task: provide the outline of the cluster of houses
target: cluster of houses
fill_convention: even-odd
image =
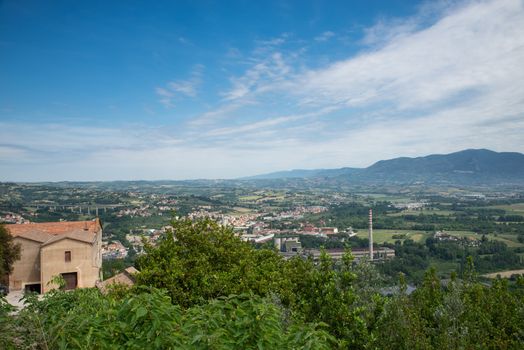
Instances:
[[[275,220],[294,219],[298,219],[303,218],[304,214],[310,213],[315,214],[321,213],[327,211],[327,207],[323,206],[300,206],[293,209],[281,212],[271,217],[266,217],[263,219],[270,220]]]
[[[21,215],[13,213],[7,213],[1,216],[0,217],[0,223],[11,224],[23,224],[31,222],[25,218]]]
[[[450,234],[443,231],[437,231],[433,236],[434,239],[441,242],[456,242],[466,246],[474,247],[478,247],[480,244],[480,240],[473,237],[458,237]]]
[[[126,258],[128,254],[128,249],[119,241],[112,241],[110,242],[102,242],[102,248],[101,246],[103,260],[107,260],[122,259]]]
[[[422,209],[428,205],[428,203],[424,201],[420,201],[422,202],[416,202],[400,203],[396,203],[395,202],[394,207],[398,209],[409,210],[418,210]]]
[[[301,224],[301,228],[291,230],[269,229],[265,223],[255,223],[252,227],[251,233],[245,232],[247,231],[239,232],[240,237],[245,241],[250,241],[256,243],[264,243],[270,241],[276,236],[283,236],[290,235],[294,236],[299,235],[309,235],[323,237],[327,237],[330,235],[335,235],[343,232],[346,236],[351,237],[356,236],[356,234],[351,227],[348,228],[344,231],[339,231],[337,227],[317,227],[314,225],[309,223]]]
[[[177,200],[173,199],[164,198],[159,200],[154,204],[141,205],[137,207],[125,208],[119,210],[116,214],[117,217],[123,217],[127,216],[132,217],[150,217],[154,215],[162,216],[166,213],[170,213],[176,208]],[[143,195],[137,196],[133,193],[129,194],[142,200]],[[151,195],[149,199],[154,200],[158,198],[156,195]]]
[[[294,220],[303,219],[305,213],[317,214],[327,211],[327,207],[323,206],[301,206],[288,210],[277,213],[260,212],[235,215],[225,214],[218,211],[211,211],[212,207],[210,206],[200,206],[188,215],[189,219],[210,218],[225,226],[231,226],[238,232],[246,233],[250,231],[256,232],[266,230],[265,232],[259,232],[261,235],[270,233],[270,223],[277,221]]]
[[[173,226],[165,226],[160,229],[144,229],[140,234],[132,233],[126,235],[125,237],[131,246],[138,254],[142,254],[144,250],[144,243],[146,242],[154,246],[160,238],[164,235],[167,230],[171,230]]]
[[[123,209],[117,212],[116,215],[118,217],[130,216],[131,217],[148,217],[153,216],[148,205],[137,208],[129,208]]]

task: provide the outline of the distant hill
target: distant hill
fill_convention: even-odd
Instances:
[[[306,179],[319,178],[327,178],[338,181],[359,184],[415,183],[416,182],[432,184],[462,184],[466,185],[497,184],[524,184],[524,154],[513,152],[496,152],[484,149],[470,149],[444,155],[434,155],[412,158],[404,157],[387,160],[381,160],[366,168],[350,168],[283,171],[246,178],[254,180],[271,179],[302,178]]]
[[[314,169],[310,170],[304,169],[297,169],[286,171],[282,171],[265,174],[258,175],[242,178],[245,179],[255,180],[260,179],[278,179],[301,178],[331,177],[343,175],[347,175],[357,173],[363,169],[356,168],[340,168],[338,169]]]

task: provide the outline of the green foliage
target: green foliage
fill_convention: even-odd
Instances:
[[[423,273],[429,266],[428,258],[430,253],[425,245],[410,240],[406,240],[403,242],[397,241],[394,246],[396,258],[384,262],[380,266],[380,270],[385,274],[389,276],[396,276],[400,273],[408,277],[409,280],[419,282],[423,279]]]
[[[424,277],[423,272],[429,267],[431,263],[452,265],[456,271],[464,271],[467,267],[467,257],[470,256],[474,259],[477,270],[482,273],[511,269],[518,269],[522,267],[522,259],[515,250],[510,249],[504,242],[489,239],[485,236],[481,236],[483,237],[472,247],[467,240],[449,241],[440,241],[431,237],[426,239],[425,244],[407,240],[403,242],[397,241],[394,246],[396,257],[381,264],[380,268],[383,273],[391,277],[396,275],[400,272],[406,275],[409,280],[416,283],[421,283]]]
[[[11,273],[14,262],[20,258],[20,246],[13,243],[13,237],[9,233],[6,227],[0,224],[0,283],[7,283],[6,277]]]
[[[322,251],[319,264],[313,265],[311,259],[307,263],[310,267],[305,269],[307,273],[301,276],[303,279],[302,286],[296,290],[299,302],[294,308],[296,313],[305,319],[327,323],[332,334],[343,341],[343,345],[361,348],[367,341],[369,336],[365,321],[362,316],[364,309],[357,302],[358,297],[354,290],[353,286],[356,276],[352,269],[352,256],[348,250],[340,265],[336,266],[331,257]]]
[[[222,227],[210,220],[191,221],[187,220],[173,221],[174,235],[170,234],[156,247],[146,247],[146,254],[137,261],[141,273],[137,276],[139,284],[165,288],[175,303],[185,308],[209,302],[209,300],[234,294],[248,293],[259,296],[268,296],[276,298],[277,302],[291,314],[294,320],[311,321],[328,325],[329,332],[349,346],[361,346],[365,344],[371,331],[366,324],[368,320],[373,325],[373,317],[380,304],[378,289],[369,288],[371,281],[360,277],[358,285],[363,292],[360,299],[353,289],[358,277],[354,270],[353,259],[349,250],[341,263],[337,264],[324,252],[318,264],[310,259],[296,258],[286,261],[273,250],[263,249],[255,249],[250,245],[241,241],[229,228]]]
[[[66,282],[63,276],[61,275],[55,275],[47,282],[47,286],[55,286],[60,290],[64,290],[66,286]]]
[[[11,336],[16,334],[16,329],[14,323],[9,315],[14,311],[14,307],[7,302],[3,296],[0,296],[0,349],[15,349],[14,344]]]
[[[184,309],[171,303],[171,300],[165,292],[155,289],[140,289],[121,297],[101,295],[96,289],[81,289],[71,292],[55,291],[50,293],[41,301],[35,298],[28,301],[28,307],[12,320],[16,325],[18,334],[8,333],[5,339],[5,348],[21,348],[44,349],[232,349],[329,349],[336,344],[335,339],[327,333],[324,326],[308,323],[298,323],[286,324],[280,308],[267,299],[251,295],[232,296],[213,300],[206,304]]]
[[[475,281],[475,273],[470,258],[465,281],[452,280],[444,286],[436,276],[434,270],[428,270],[423,283],[412,295],[407,295],[404,288],[387,302],[378,324],[381,335],[378,339],[378,347],[388,349],[521,349],[524,342],[524,333],[522,329],[524,322],[523,285],[513,291],[509,290],[507,280],[495,280],[490,288]]]
[[[169,232],[161,243],[156,247],[145,245],[146,254],[136,261],[140,272],[137,277],[138,284],[162,288],[166,288],[174,303],[184,307],[200,304],[217,297],[250,292],[263,296],[273,292],[277,292],[285,288],[285,278],[281,274],[284,261],[275,251],[262,249],[257,251],[249,243],[243,242],[235,235],[230,228],[224,227],[209,219],[202,220],[193,222],[187,219],[173,220],[174,234]]]

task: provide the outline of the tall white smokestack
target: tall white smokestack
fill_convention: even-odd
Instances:
[[[373,259],[373,233],[372,210],[370,207],[369,214],[369,231],[368,235],[369,241],[369,256],[371,262]]]

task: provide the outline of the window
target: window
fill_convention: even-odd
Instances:
[[[71,262],[71,251],[65,251],[65,262]]]

